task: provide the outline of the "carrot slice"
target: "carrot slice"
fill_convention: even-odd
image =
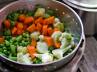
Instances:
[[[10,20],[6,20],[5,19],[4,24],[6,28],[10,28]]]
[[[27,28],[27,31],[32,32],[36,30],[35,24],[33,24]]]
[[[15,26],[12,30],[12,34],[14,35],[15,33],[16,35],[17,29]]]
[[[17,34],[20,35],[24,32],[23,29],[17,29]]]
[[[34,39],[32,39],[31,43],[31,47],[32,46],[36,47],[37,43],[38,42]]]
[[[17,29],[23,29],[23,24],[19,22],[17,24]]]
[[[34,20],[34,18],[32,17],[26,17],[24,23],[25,24],[29,24],[33,22]]]
[[[54,45],[56,48],[60,48],[61,44],[60,42],[55,42]]]
[[[51,36],[53,32],[53,30],[50,26],[48,29],[48,35]]]
[[[43,24],[53,24],[54,22],[54,18],[55,20],[54,16],[52,16],[48,18],[43,21]]]
[[[27,46],[28,53],[29,53],[32,59],[35,58],[34,54],[36,54],[36,48],[33,46]]]
[[[21,14],[19,17],[19,21],[24,22],[26,17],[24,14]]]
[[[39,23],[38,22],[36,27],[37,31],[41,32],[42,28],[42,25]]]
[[[0,38],[0,44],[4,42],[4,37],[2,35]]]
[[[47,43],[48,46],[53,46],[54,44],[53,39],[51,37],[45,36],[45,38],[44,38],[46,43]]]
[[[47,33],[48,25],[44,25],[42,29],[42,33],[43,35],[47,35]]]
[[[44,23],[43,22],[43,18],[41,17],[40,17],[39,18],[35,20],[35,24],[41,23],[40,24]]]

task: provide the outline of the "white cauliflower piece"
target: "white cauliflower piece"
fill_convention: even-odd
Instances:
[[[55,23],[59,23],[60,22],[59,18],[55,18],[54,24]]]
[[[40,41],[44,41],[44,35],[40,35],[39,38]]]
[[[68,46],[69,45],[71,45],[71,43],[74,44],[73,39],[73,38],[70,33],[65,33],[67,32],[63,33],[62,34],[59,40],[61,41],[61,45],[60,48],[64,48]]]
[[[53,33],[51,37],[53,38],[54,42],[58,42],[60,37],[62,33],[63,32],[57,31]]]
[[[63,56],[64,53],[62,49],[56,49],[52,51],[53,55],[57,58],[59,59],[64,57]]]
[[[22,55],[24,54],[22,53],[18,53],[17,56],[17,62],[23,63],[26,64],[32,64],[33,62],[32,63],[30,56],[29,58],[29,54]]]
[[[38,40],[40,33],[38,32],[34,32],[32,33],[31,33],[30,37],[33,39]]]
[[[24,54],[27,53],[27,48],[22,46],[18,46],[17,49],[17,53],[21,53],[20,52]]]
[[[42,61],[42,63],[46,63],[54,61],[53,60],[53,55],[48,53],[43,53],[45,54],[36,54],[36,57],[40,58]]]
[[[45,13],[45,8],[38,8],[36,11],[34,16],[37,17],[43,17]]]
[[[58,22],[54,24],[54,27],[59,29],[60,31],[64,31],[64,24],[60,22]]]
[[[37,42],[37,47],[36,47],[38,52],[41,53],[47,53],[48,51],[48,45],[44,42]]]

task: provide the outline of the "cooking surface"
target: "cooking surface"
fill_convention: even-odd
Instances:
[[[78,68],[79,68],[78,72],[81,72],[79,71],[84,72],[97,72],[97,57],[96,59],[97,55],[96,52],[97,54],[97,45],[96,47],[97,43],[96,39],[92,36],[88,36],[90,37],[86,37],[86,48],[85,53],[82,59]],[[15,69],[10,67],[4,63],[3,64],[0,60],[0,72],[17,72]],[[61,68],[56,70],[55,72],[70,72],[68,69],[71,67],[69,66],[73,66],[69,64],[68,66],[64,66]],[[0,8],[12,1],[13,0],[3,0],[7,2],[4,2],[0,3]],[[9,1],[9,2],[8,3],[8,1]],[[18,70],[18,72],[19,72],[19,71]]]

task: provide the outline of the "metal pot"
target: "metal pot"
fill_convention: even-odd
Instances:
[[[75,33],[75,42],[77,45],[75,49],[69,54],[63,58],[59,60],[48,63],[42,64],[33,64],[29,65],[23,64],[10,60],[9,59],[5,57],[0,55],[0,60],[2,60],[2,61],[7,63],[9,65],[15,68],[24,72],[40,72],[51,71],[60,67],[69,62],[73,57],[77,51],[83,39],[84,33],[82,22],[81,20],[75,11],[68,6],[62,3],[57,1],[47,0],[19,0],[21,1],[16,1],[11,3],[0,10],[0,29],[2,28],[2,24],[1,24],[2,22],[9,13],[16,10],[25,8],[26,9],[33,10],[33,8],[34,8],[36,4],[40,4],[47,8],[50,8],[56,10],[56,11],[61,19],[62,20],[64,20],[68,25],[68,27],[69,31],[73,33],[74,35]],[[78,35],[80,38],[80,39],[78,42],[76,38]]]

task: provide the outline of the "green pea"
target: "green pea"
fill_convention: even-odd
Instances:
[[[11,27],[15,26],[15,21],[11,21],[13,20],[9,21],[11,22]]]
[[[6,55],[4,53],[0,52],[0,55],[2,55],[6,57]]]
[[[3,47],[3,50],[6,50],[6,47]]]
[[[5,41],[6,46],[10,46],[10,42],[6,40]]]
[[[18,42],[22,40],[22,36],[20,35],[21,36],[17,36],[16,39]]]
[[[9,29],[4,31],[4,35],[8,36],[12,34],[11,33]]]

